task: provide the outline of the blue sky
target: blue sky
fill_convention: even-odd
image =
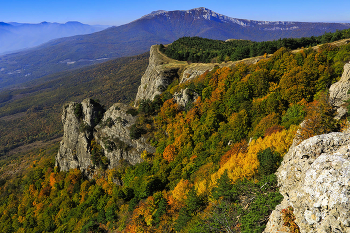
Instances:
[[[350,22],[350,0],[339,0],[335,1],[325,0],[253,0],[246,1],[240,0],[218,0],[214,1],[202,0],[179,0],[175,1],[161,0],[152,1],[130,0],[0,0],[0,22],[40,23],[41,21],[64,23],[68,21],[77,21],[88,24],[121,25],[132,21],[139,18],[144,15],[157,10],[186,10],[199,7],[205,7],[224,15],[236,18],[257,20],[278,21],[330,22]]]

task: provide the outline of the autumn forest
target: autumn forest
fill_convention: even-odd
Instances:
[[[153,100],[142,100],[136,113],[139,117],[136,126],[140,135],[146,135],[157,151],[152,154],[145,151],[140,155],[144,162],[134,165],[121,161],[118,167],[107,171],[102,165],[93,179],[87,179],[79,169],[62,172],[55,166],[54,157],[58,149],[58,143],[26,153],[21,159],[31,159],[25,171],[0,180],[0,232],[198,232],[263,232],[270,214],[283,198],[279,192],[275,173],[294,139],[303,140],[312,136],[333,131],[341,131],[345,124],[344,120],[334,120],[334,112],[328,102],[328,88],[341,77],[344,64],[350,60],[350,44],[339,46],[329,43],[349,35],[349,29],[318,38],[304,39],[313,43],[289,48],[282,43],[272,54],[251,65],[240,63],[231,67],[215,68],[185,83],[175,80],[168,86],[167,90]],[[242,59],[241,55],[218,53],[204,57],[203,52],[196,58],[197,48],[188,48],[190,60],[200,62],[205,58],[204,62]],[[186,88],[192,96],[198,96],[194,102],[180,107],[173,98],[174,94]],[[260,45],[247,41],[235,41],[251,48],[244,56],[263,55],[271,51],[251,52]],[[289,217],[293,214],[286,210],[284,214],[286,224],[292,232],[299,232]],[[178,46],[167,50],[182,55]],[[298,131],[300,123],[306,119],[305,127]],[[324,43],[315,49],[311,46]],[[197,38],[192,41],[202,40]]]

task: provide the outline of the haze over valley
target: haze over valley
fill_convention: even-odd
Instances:
[[[77,35],[88,34],[96,32],[104,29],[109,26],[98,25],[94,26],[71,21],[63,24],[58,23],[42,22],[38,24],[21,23],[13,22],[0,22],[0,55],[8,54],[40,45],[53,39],[72,36]]]

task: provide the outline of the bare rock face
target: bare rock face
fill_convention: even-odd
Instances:
[[[193,79],[200,75],[201,75],[207,71],[211,71],[215,66],[214,64],[194,64],[185,69],[182,75],[181,82],[179,83],[183,83],[185,82]]]
[[[131,107],[118,103],[113,105],[110,109],[105,112],[99,104],[89,99],[85,99],[81,104],[77,103],[70,103],[63,105],[62,122],[64,126],[64,135],[56,159],[56,164],[62,172],[71,169],[79,168],[84,174],[91,178],[97,168],[93,163],[91,159],[91,144],[92,140],[96,141],[103,149],[103,155],[109,159],[108,169],[118,166],[121,159],[128,162],[133,165],[142,162],[141,154],[144,150],[150,153],[155,153],[155,148],[148,144],[146,138],[141,135],[136,139],[130,138],[130,132],[138,117],[128,113]]]
[[[336,119],[340,119],[341,118],[346,114],[347,110],[344,106],[345,101],[349,99],[349,95],[347,94],[350,88],[350,63],[346,63],[348,64],[345,64],[343,73],[341,79],[337,82],[332,85],[329,90],[329,98],[330,104],[334,106],[337,110],[337,114]]]
[[[183,89],[179,92],[174,93],[174,98],[178,105],[184,108],[189,104],[193,103],[199,96],[198,94],[194,92],[187,88],[185,89]]]
[[[137,95],[135,101],[135,106],[138,106],[140,101],[144,99],[148,99],[153,100],[155,96],[160,94],[165,91],[168,85],[176,78],[178,78],[178,72],[181,66],[164,66],[165,62],[161,54],[159,53],[157,45],[152,45],[150,51],[149,64],[144,74],[141,79],[141,85],[139,86]]]
[[[350,133],[331,133],[313,137],[301,142],[297,147],[292,147],[285,156],[281,166],[276,173],[278,178],[281,193],[284,197],[283,201],[272,213],[265,232],[281,232],[282,223],[280,211],[288,206],[293,206],[297,224],[300,228],[301,232],[350,232]]]
[[[92,167],[90,151],[90,142],[92,138],[92,130],[96,123],[99,116],[102,116],[103,110],[101,106],[90,99],[84,99],[81,104],[77,103],[68,103],[63,106],[62,121],[64,129],[64,133],[56,159],[56,165],[63,171],[67,171],[70,169],[78,168],[82,170],[86,170]]]
[[[149,153],[155,153],[155,148],[149,145],[146,139],[142,136],[137,139],[132,139],[130,136],[130,131],[133,126],[136,122],[138,116],[132,116],[131,114],[127,113],[130,108],[129,106],[120,103],[116,103],[108,110],[106,112],[100,124],[95,127],[94,137],[97,142],[104,148],[105,155],[110,161],[108,168],[116,167],[121,159],[125,160],[134,165],[134,164],[142,162],[141,153],[146,150]]]

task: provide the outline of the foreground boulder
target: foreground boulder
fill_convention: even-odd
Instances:
[[[266,227],[265,232],[288,232],[287,228],[283,226],[283,222],[281,218],[281,210],[291,206],[294,208],[295,222],[300,228],[301,232],[350,232],[350,133],[331,133],[313,137],[301,142],[298,146],[292,147],[286,155],[277,173],[281,193],[284,197],[283,202],[274,210]]]

